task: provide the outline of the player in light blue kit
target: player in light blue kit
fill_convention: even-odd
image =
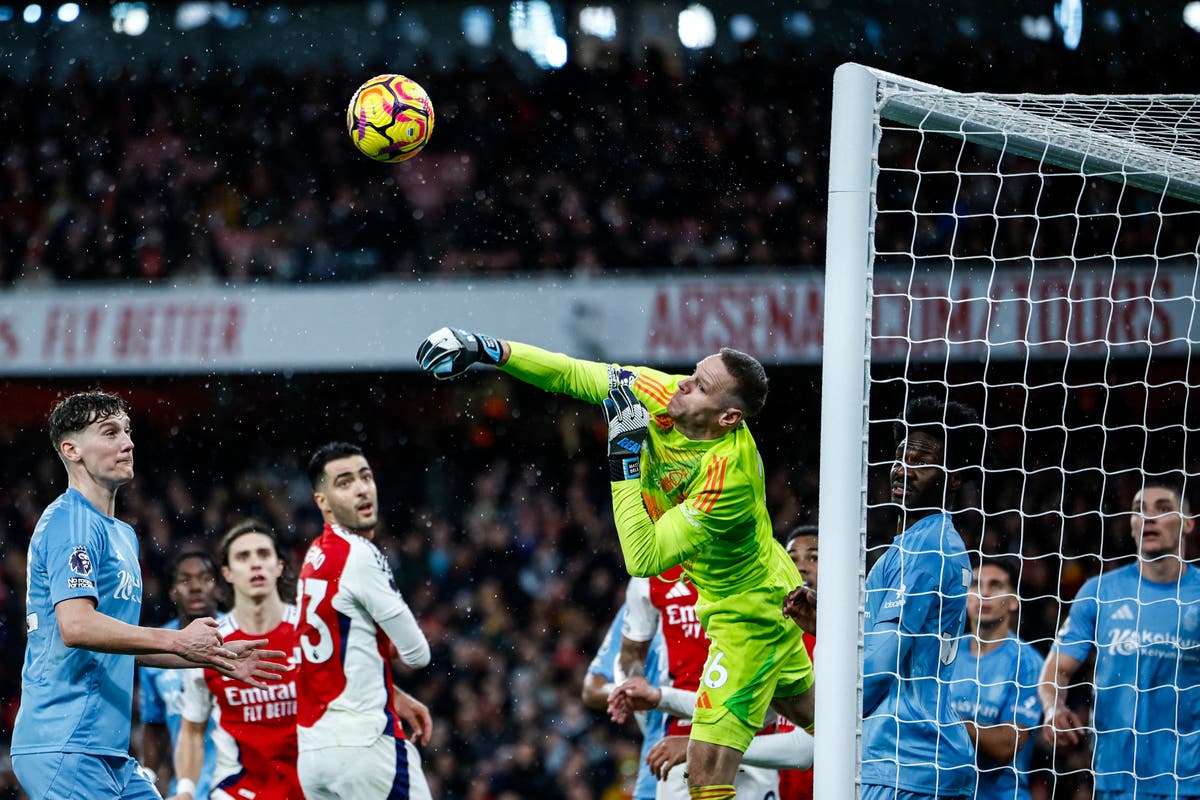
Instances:
[[[978,782],[973,796],[981,800],[1030,800],[1029,778],[1034,748],[1027,743],[1031,729],[1039,726],[1041,710],[1037,695],[1039,677],[1043,659],[1035,649],[1012,632],[1019,606],[1017,592],[1018,572],[1008,559],[984,559],[975,570],[967,602],[968,631],[957,653],[950,689],[953,707],[962,718],[976,749]]]
[[[975,411],[961,404],[924,396],[908,403],[903,420],[895,423],[896,457],[891,472],[891,499],[901,507],[897,536],[868,574],[865,588],[861,800],[915,800],[968,797],[975,789],[975,755],[967,731],[951,705],[948,683],[964,625],[967,592],[972,576],[969,560],[949,512],[962,481],[982,463],[982,429]],[[816,593],[801,585],[786,598],[783,610],[805,630],[815,634]]]
[[[150,800],[160,796],[129,754],[135,659],[147,665],[180,668],[206,664],[259,686],[280,676],[265,659],[286,655],[257,649],[261,640],[225,647],[211,618],[197,620],[181,631],[139,627],[142,593],[138,541],[131,526],[114,518],[116,490],[133,477],[133,447],[127,406],[121,398],[97,391],[71,395],[58,404],[50,415],[50,437],[68,475],[68,490],[48,506],[37,523],[29,545],[27,612],[28,637],[22,674],[22,702],[14,728],[11,751],[14,771],[29,797],[41,800]]]
[[[862,765],[863,800],[969,796],[975,786],[974,751],[964,726],[953,709],[945,682],[949,677],[964,625],[967,593],[972,574],[966,551],[949,512],[965,471],[980,460],[981,448],[973,443],[979,420],[973,409],[925,396],[908,404],[904,422],[895,424],[896,460],[891,472],[891,495],[902,506],[898,535],[869,573],[866,583],[863,701]]]
[[[1086,722],[1066,705],[1067,687],[1085,660],[1095,651],[1094,751],[1092,761],[1097,799],[1106,800],[1156,800],[1200,797],[1200,571],[1183,560],[1183,539],[1195,526],[1180,488],[1148,478],[1133,500],[1130,529],[1137,548],[1137,562],[1091,577],[1079,590],[1042,672],[1039,693],[1045,713],[1047,736],[1054,747],[1072,747],[1086,740]]]
[[[623,602],[614,618],[599,649],[589,666],[582,695],[583,703],[592,710],[602,711],[606,710],[615,679],[616,659],[619,654],[626,606]],[[658,711],[638,713],[638,723],[644,733],[636,784],[633,796],[634,800],[655,800],[657,788],[657,778],[646,763],[649,752],[666,734],[668,719],[667,715]],[[658,684],[667,680],[664,645],[661,633],[656,633],[650,645],[644,664],[644,675]]]
[[[142,665],[137,669],[138,707],[143,726],[141,764],[156,775],[158,785],[168,796],[176,794],[172,758],[181,725],[182,671]],[[216,564],[212,556],[202,550],[184,550],[172,560],[169,595],[179,615],[161,627],[174,630],[187,627],[194,620],[207,617],[221,618],[217,608],[218,585]],[[194,795],[198,798],[207,798],[217,754],[211,735],[216,720],[211,720],[205,739],[204,762]]]

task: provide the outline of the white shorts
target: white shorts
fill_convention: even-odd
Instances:
[[[778,788],[778,770],[743,765],[739,766],[734,782],[735,793],[737,800],[775,800],[779,797]],[[657,781],[656,800],[690,800],[686,774],[686,762],[671,769],[665,780]]]
[[[431,800],[431,794],[421,768],[419,752],[411,742],[383,734],[372,745],[363,747],[331,747],[314,750],[301,750],[298,759],[298,776],[307,800]]]

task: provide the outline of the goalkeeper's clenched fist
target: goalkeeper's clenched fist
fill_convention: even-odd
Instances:
[[[421,369],[441,380],[456,378],[464,373],[475,362],[499,366],[503,356],[503,344],[493,337],[470,332],[459,328],[443,327],[428,336],[417,349],[416,358]]]

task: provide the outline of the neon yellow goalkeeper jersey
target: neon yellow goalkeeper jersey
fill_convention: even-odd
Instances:
[[[654,418],[641,457],[641,481],[613,482],[614,514],[628,571],[635,576],[655,576],[680,563],[696,587],[699,597],[697,609],[703,622],[706,605],[754,589],[773,589],[785,593],[802,583],[794,563],[774,537],[766,505],[762,462],[750,431],[743,422],[719,439],[698,441],[688,439],[676,430],[665,408],[682,377],[643,367],[624,367],[576,359],[510,341],[511,355],[503,370],[540,388],[599,404],[617,384],[629,385]]]

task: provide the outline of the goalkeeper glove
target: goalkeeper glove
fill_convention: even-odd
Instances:
[[[420,345],[416,354],[416,359],[421,369],[440,380],[452,379],[462,375],[475,362],[498,365],[503,352],[500,341],[492,337],[474,333],[459,328],[443,327],[428,336]]]
[[[627,386],[619,386],[611,390],[603,402],[603,407],[609,427],[608,447],[610,480],[614,482],[640,478],[640,454],[647,435],[650,422],[650,413]]]

